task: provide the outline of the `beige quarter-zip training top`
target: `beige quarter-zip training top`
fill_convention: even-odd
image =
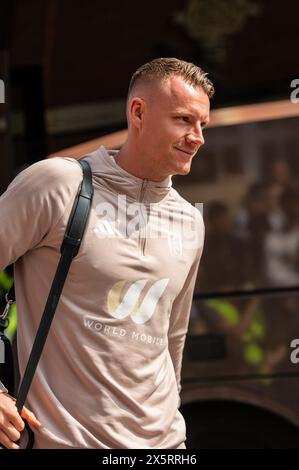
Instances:
[[[35,448],[98,448],[103,449],[124,448],[183,448],[185,439],[185,422],[178,408],[182,357],[196,275],[203,246],[204,228],[201,213],[181,197],[171,186],[171,176],[160,182],[143,180],[128,173],[117,164],[114,158],[116,152],[101,148],[84,157],[90,164],[93,172],[94,198],[86,230],[79,253],[72,263],[41,359],[29,393],[27,405],[42,423],[42,427],[35,433]],[[57,157],[36,163],[19,173],[0,199],[0,270],[15,262],[15,281],[18,316],[18,351],[21,375],[24,370],[60,256],[60,248],[77,189],[82,177],[81,167],[75,159]]]

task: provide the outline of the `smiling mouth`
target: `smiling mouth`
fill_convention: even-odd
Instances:
[[[195,153],[193,152],[189,152],[185,150],[175,147],[174,147],[175,149],[180,151],[181,152],[186,155],[191,156]]]

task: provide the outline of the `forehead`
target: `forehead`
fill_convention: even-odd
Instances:
[[[175,109],[182,108],[194,113],[199,112],[207,114],[209,113],[210,101],[208,96],[200,86],[195,86],[187,82],[182,77],[176,76],[161,84],[160,91],[165,107],[166,106],[170,109]]]

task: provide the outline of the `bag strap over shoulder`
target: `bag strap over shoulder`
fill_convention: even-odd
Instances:
[[[83,179],[79,186],[69,219],[60,251],[61,255],[42,317],[37,332],[23,377],[21,381],[16,401],[16,406],[20,415],[24,405],[48,335],[70,266],[73,259],[78,253],[82,240],[86,226],[93,198],[92,173],[89,163],[85,160],[77,161],[81,166],[83,173]],[[5,323],[10,307],[15,301],[15,290],[13,284],[6,296],[7,305],[2,315],[3,328],[5,328]],[[27,422],[25,420],[25,425],[28,432],[28,440],[26,448],[32,448],[34,441],[34,434]]]
[[[16,405],[20,414],[24,404],[47,337],[63,288],[72,260],[78,253],[86,225],[91,205],[93,196],[92,175],[90,167],[86,160],[79,161],[83,171],[83,180],[80,185],[73,206],[63,241],[61,247],[61,257],[54,278],[47,301],[33,345],[23,378],[21,382],[17,396]]]
[[[50,328],[67,276],[73,258],[77,255],[82,241],[92,202],[93,195],[92,176],[91,168],[86,160],[79,161],[83,171],[83,180],[80,185],[72,208],[67,227],[61,247],[61,256],[52,284],[46,304],[37,332],[26,368],[25,372],[20,385],[16,401],[16,406],[20,414],[26,399],[40,358],[49,332]],[[34,443],[34,434],[27,422],[25,424],[28,434],[28,440],[26,448],[32,448]]]

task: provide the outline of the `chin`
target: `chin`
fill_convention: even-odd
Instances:
[[[177,167],[175,173],[172,174],[182,175],[183,176],[189,174],[189,173],[191,169],[191,165],[185,165],[185,166],[178,168]]]

